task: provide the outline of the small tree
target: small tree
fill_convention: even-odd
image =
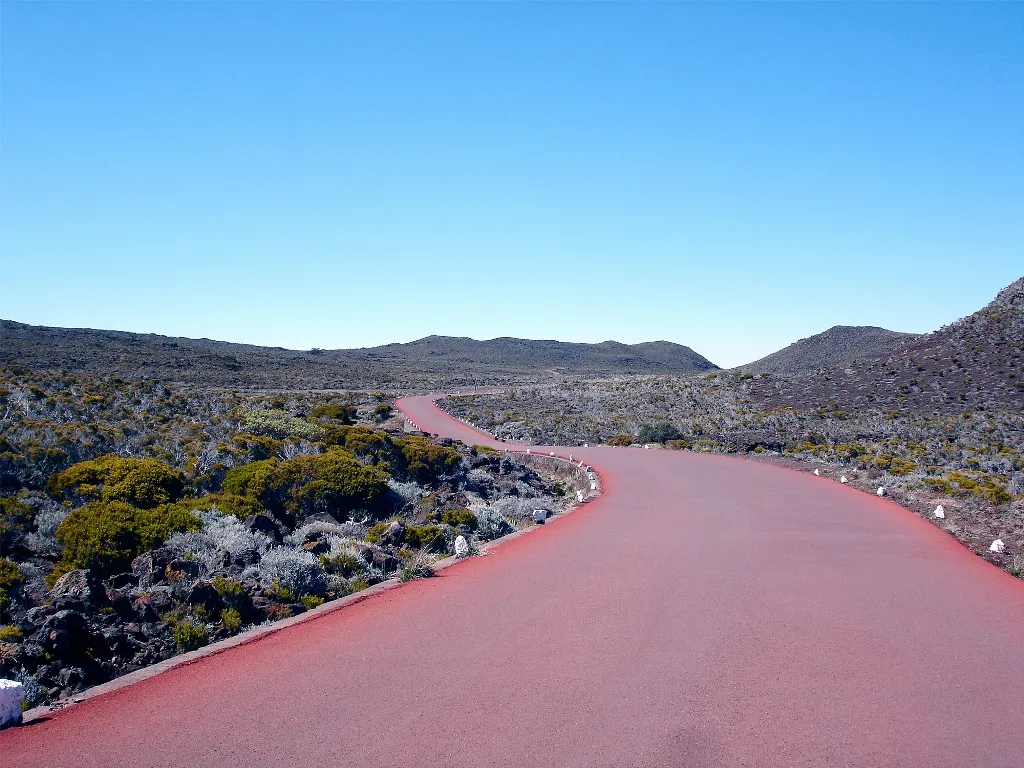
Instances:
[[[642,426],[639,432],[638,439],[639,443],[667,443],[668,441],[681,439],[683,436],[679,429],[667,422],[661,422],[656,424]]]

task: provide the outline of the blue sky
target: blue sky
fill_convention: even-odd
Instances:
[[[2,5],[0,317],[36,324],[119,329],[303,348],[367,346],[437,334],[634,342],[665,339],[689,345],[722,366],[738,365],[835,324],[869,324],[922,333],[975,310],[1024,272],[1024,3],[967,4],[259,3],[41,3],[6,0]]]

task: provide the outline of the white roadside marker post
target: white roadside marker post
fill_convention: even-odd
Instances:
[[[22,719],[22,704],[25,697],[23,684],[13,680],[0,679],[0,729],[13,725],[21,723]]]

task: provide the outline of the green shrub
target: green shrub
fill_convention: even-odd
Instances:
[[[232,439],[234,443],[247,451],[253,460],[257,461],[269,458],[275,455],[281,447],[282,441],[270,437],[242,433],[234,436]]]
[[[104,576],[128,570],[133,559],[138,555],[161,544],[174,533],[201,529],[201,523],[193,514],[174,505],[166,505],[152,509],[140,509],[119,501],[106,502],[92,502],[72,512],[57,528],[56,537],[64,549],[56,570],[51,575],[51,581],[69,571],[80,568],[91,568]]]
[[[173,629],[186,615],[184,610],[180,608],[168,611],[161,616],[161,619],[165,624]]]
[[[243,599],[247,594],[243,584],[239,581],[233,578],[217,575],[212,579],[212,586],[221,598],[227,602],[232,603]]]
[[[24,581],[24,577],[14,562],[5,558],[0,558],[0,615],[2,615],[7,602],[10,590]]]
[[[606,440],[606,444],[610,446],[627,447],[633,444],[633,440],[631,436],[624,434],[618,434]]]
[[[449,509],[443,511],[440,518],[442,523],[453,526],[464,525],[473,530],[477,529],[478,522],[476,517],[469,509]]]
[[[22,634],[18,628],[14,626],[0,626],[0,643],[18,643],[22,638]]]
[[[24,582],[24,577],[14,562],[6,558],[0,558],[0,590],[8,591],[13,587]]]
[[[175,506],[188,511],[208,511],[214,509],[223,514],[230,514],[243,519],[265,511],[264,507],[257,499],[223,492],[209,494],[195,499],[187,499],[177,502]]]
[[[349,405],[335,404],[323,404],[312,409],[310,416],[314,418],[337,421],[344,425],[348,425],[352,424],[355,418],[357,411],[355,407]]]
[[[380,403],[375,408],[373,412],[374,418],[378,421],[384,421],[391,417],[394,408],[388,403]]]
[[[909,474],[916,469],[916,464],[912,462],[890,454],[881,454],[875,458],[873,463],[880,468],[884,469],[892,475],[897,476],[903,476]]]
[[[388,475],[382,468],[360,464],[352,454],[337,448],[333,448],[322,454],[302,456],[283,461],[272,459],[252,463],[234,468],[226,474],[222,492],[255,502],[278,515],[294,518],[320,512],[326,512],[343,516],[354,509],[371,508],[386,494]]]
[[[671,440],[677,440],[682,439],[683,435],[678,428],[671,424],[666,422],[662,422],[651,425],[644,425],[640,428],[638,438],[638,443],[665,443]]]
[[[313,441],[320,439],[324,435],[324,430],[320,425],[314,424],[280,410],[251,411],[241,420],[241,427],[245,432],[272,437],[278,439],[301,439]]]
[[[409,436],[393,441],[399,453],[402,469],[406,475],[421,483],[430,483],[454,472],[461,465],[461,457],[454,448],[438,445],[421,436]]]
[[[25,532],[31,529],[35,517],[32,508],[14,498],[8,497],[0,497],[0,550],[9,545],[14,534]]]
[[[1014,499],[1002,483],[996,476],[982,472],[970,474],[962,472],[948,472],[945,477],[933,478],[925,478],[924,482],[934,489],[949,495],[971,495],[996,505],[1006,504]]]
[[[297,596],[294,591],[290,588],[281,584],[279,580],[275,579],[271,586],[265,590],[265,594],[269,597],[280,602],[287,603],[293,603],[297,601]]]
[[[242,625],[241,613],[236,608],[224,608],[221,612],[221,623],[228,632],[235,635],[240,629]]]
[[[388,475],[380,468],[361,464],[349,452],[333,449],[325,453],[312,456],[300,456],[280,463],[272,476],[274,501],[290,513],[307,515],[319,512],[340,513],[344,514],[356,509],[373,507],[386,494]]]
[[[374,462],[393,459],[395,450],[394,444],[387,433],[360,426],[342,426],[329,431],[327,441],[342,447],[356,456],[371,458]]]
[[[234,497],[243,498],[255,501],[265,496],[271,485],[271,479],[278,465],[278,460],[271,458],[234,467],[227,472],[222,484],[221,492]]]
[[[140,508],[152,508],[178,500],[184,488],[184,479],[181,473],[155,459],[130,459],[108,454],[92,460],[77,463],[50,478],[46,489],[57,498],[66,498],[70,495],[109,502],[124,502]]]
[[[389,522],[378,522],[371,526],[364,538],[367,541],[371,543],[379,543],[383,535],[387,530],[389,526]]]
[[[424,548],[437,547],[445,542],[444,530],[436,525],[425,525],[421,526],[411,525],[407,525],[405,529],[404,541],[411,546],[418,548]]]
[[[310,594],[304,594],[300,596],[300,601],[307,610],[311,610],[321,605],[325,602],[325,598]]]
[[[197,622],[192,619],[185,619],[176,622],[173,628],[173,637],[179,650],[185,652],[195,650],[208,644],[209,640],[208,632],[205,624]]]
[[[343,576],[347,578],[361,571],[363,566],[357,557],[343,553],[336,556],[322,555],[319,560],[321,567],[329,574],[335,574]]]

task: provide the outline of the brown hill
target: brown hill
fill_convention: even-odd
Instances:
[[[877,359],[860,361],[814,373],[787,377],[766,377],[751,379],[749,390],[754,397],[772,405],[806,409],[834,403],[837,409],[848,410],[872,406],[927,413],[950,413],[999,407],[1024,408],[1024,277],[1000,292],[990,304],[977,312],[929,334],[914,339]]]
[[[754,373],[796,373],[814,370],[819,368],[836,366],[856,360],[877,358],[917,338],[916,334],[903,333],[872,326],[835,326],[823,332],[796,342],[778,351],[753,362],[737,368],[741,370]]]

